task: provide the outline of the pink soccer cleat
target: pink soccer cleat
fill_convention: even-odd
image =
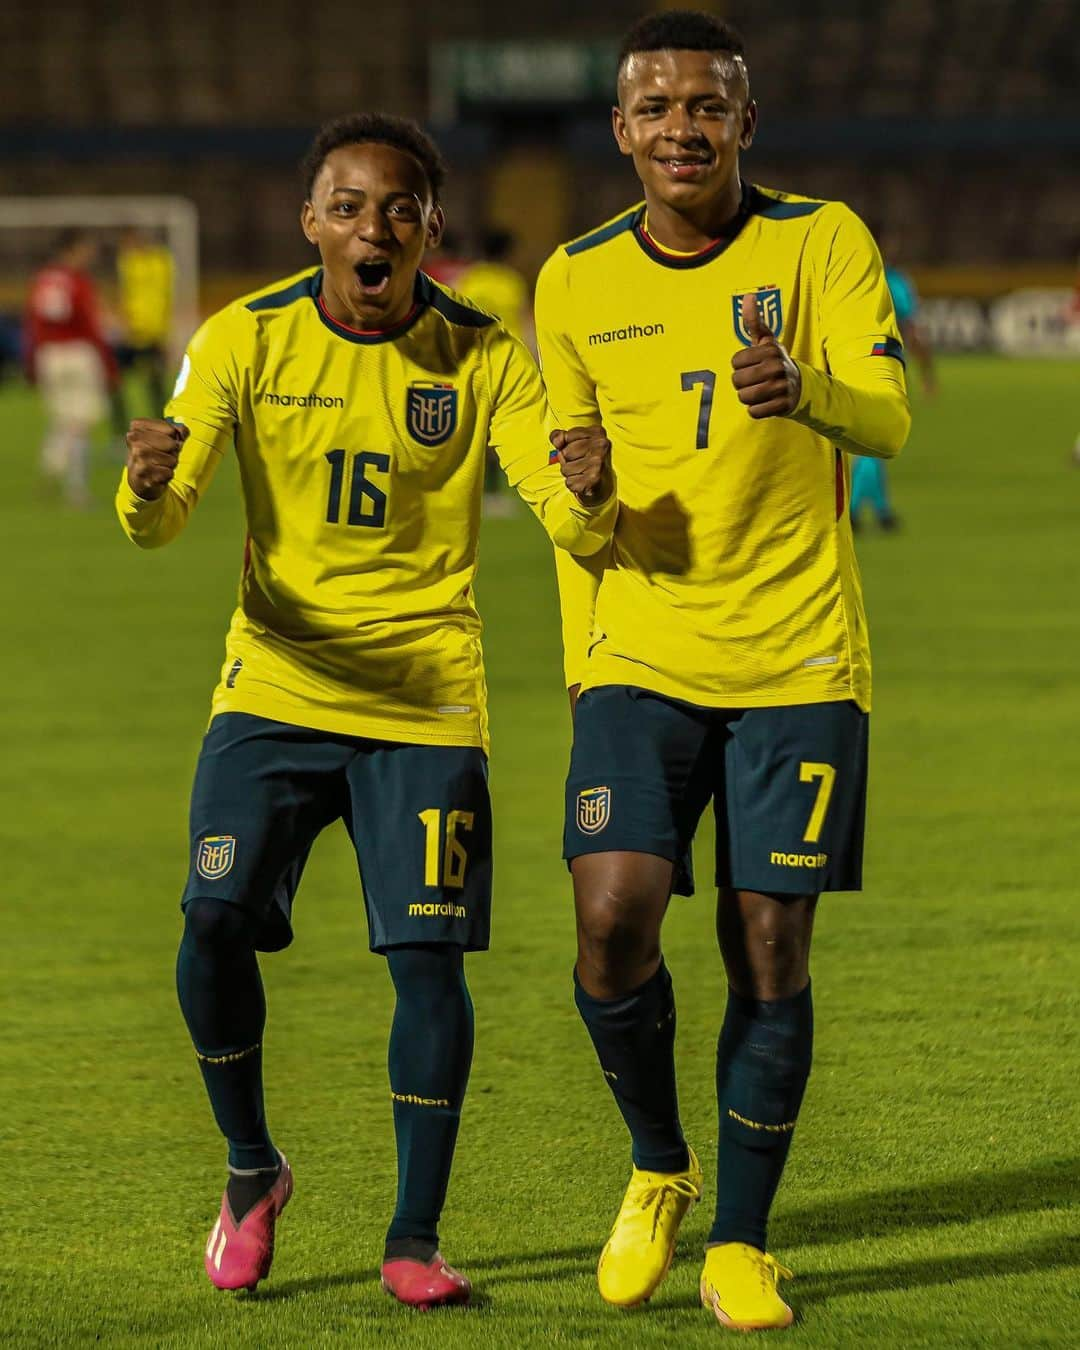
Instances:
[[[429,1262],[403,1258],[384,1261],[381,1270],[381,1280],[383,1289],[405,1305],[422,1310],[443,1306],[468,1304],[471,1294],[471,1284],[467,1278],[446,1264],[441,1254],[436,1252]]]
[[[284,1155],[280,1155],[281,1163],[279,1174],[269,1191],[248,1212],[238,1225],[234,1219],[226,1192],[223,1196],[220,1215],[210,1234],[205,1251],[205,1268],[212,1283],[220,1289],[253,1291],[260,1280],[268,1276],[273,1258],[276,1220],[290,1199],[293,1189],[293,1179],[291,1169]]]

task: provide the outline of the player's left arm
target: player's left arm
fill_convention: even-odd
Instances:
[[[510,483],[537,516],[556,545],[578,555],[591,555],[610,540],[619,508],[610,458],[610,445],[601,425],[555,430],[539,370],[524,345],[501,328],[494,333],[487,353],[492,404],[490,440]]]
[[[870,233],[854,213],[837,203],[824,211],[813,242],[817,265],[820,318],[824,336],[826,369],[793,360],[764,323],[752,294],[743,297],[743,320],[752,343],[733,357],[733,383],[751,418],[785,416],[813,430],[842,449],[857,454],[891,459],[903,447],[911,424],[903,364],[903,349],[880,257]]]
[[[847,451],[889,459],[899,452],[907,438],[911,419],[906,386],[903,349],[880,254],[867,226],[849,208],[835,203],[819,225],[824,261],[819,264],[820,310],[827,364],[826,372],[800,362],[803,379],[802,399],[793,417]]]
[[[938,385],[933,350],[917,317],[917,311],[910,318],[898,321],[905,348],[915,356],[921,375],[923,391],[927,397],[932,398],[937,395]]]

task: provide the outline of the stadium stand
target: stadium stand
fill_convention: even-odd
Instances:
[[[343,0],[241,0],[208,9],[197,0],[119,7],[96,0],[8,0],[0,17],[0,75],[6,95],[0,118],[0,193],[183,192],[200,207],[206,268],[266,272],[306,260],[295,230],[297,188],[294,167],[314,124],[359,105],[423,116],[429,108],[431,49],[466,37],[611,39],[641,6],[605,0],[584,8],[573,0],[511,10],[500,0],[421,1],[380,11],[378,47],[365,40],[365,23]],[[1067,161],[1080,147],[1080,6],[1065,0],[812,0],[761,7],[749,0],[719,6],[749,37],[762,113],[760,137],[747,168],[759,181],[843,197],[865,213],[902,221],[914,257],[944,261],[1071,260],[1079,211]],[[566,233],[585,227],[609,201],[617,209],[632,184],[612,153],[602,98],[594,109],[532,126],[518,118],[512,134],[527,143],[545,136],[562,147],[569,183]],[[463,128],[439,128],[453,165],[449,205],[457,217],[482,215],[497,154],[507,146],[506,124],[493,116]]]

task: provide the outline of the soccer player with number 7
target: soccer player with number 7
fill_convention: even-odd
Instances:
[[[715,1063],[719,1121],[715,1210],[700,1283],[702,1301],[723,1325],[743,1330],[788,1326],[794,1315],[777,1290],[784,1268],[766,1251],[766,1223],[796,1123],[811,1063],[810,937],[819,893],[860,887],[871,679],[866,627],[846,503],[849,454],[894,456],[909,430],[901,345],[879,255],[864,225],[845,205],[759,188],[741,179],[739,157],[752,143],[757,118],[742,41],[727,25],[705,14],[675,10],[642,19],[622,43],[613,134],[643,183],[644,201],[553,253],[537,281],[535,327],[551,408],[563,429],[603,421],[618,447],[620,513],[611,546],[591,559],[557,558],[574,737],[567,787],[564,851],[572,872],[577,926],[576,1002],[632,1141],[633,1175],[598,1266],[599,1293],[612,1305],[638,1305],[654,1295],[672,1262],[679,1223],[702,1193],[703,1171],[680,1126],[674,1065],[675,1007],[660,931],[672,891],[692,891],[684,860],[701,813],[711,800],[716,818],[716,931],[729,986]]]
[[[473,1014],[462,957],[488,946],[491,892],[491,821],[487,776],[488,735],[479,620],[473,597],[486,451],[493,445],[510,480],[557,545],[586,555],[607,543],[618,510],[606,436],[596,423],[554,437],[539,372],[529,353],[496,320],[438,286],[419,267],[442,233],[443,162],[433,142],[410,121],[366,113],[324,126],[306,158],[302,226],[322,265],[237,301],[209,319],[191,341],[164,420],[133,422],[117,505],[124,531],[143,548],[166,544],[181,530],[224,455],[236,449],[249,533],[235,612],[192,792],[190,857],[177,974],[178,995],[217,1123],[228,1144],[228,1184],[204,1253],[206,1273],[217,1288],[253,1288],[270,1271],[276,1220],[292,1193],[292,1170],[271,1139],[263,1106],[262,1048],[265,1008],[256,952],[278,950],[292,941],[292,902],[309,849],[321,829],[342,818],[356,846],[372,949],[386,956],[396,995],[388,1061],[398,1155],[397,1203],[386,1238],[381,1281],[397,1299],[416,1308],[467,1302],[471,1286],[440,1255],[438,1230],[472,1055]],[[350,1159],[340,1157],[345,1191]]]

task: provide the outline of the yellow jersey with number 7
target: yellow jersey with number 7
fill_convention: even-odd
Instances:
[[[555,251],[538,277],[535,307],[541,365],[554,416],[561,427],[603,421],[612,445],[621,507],[610,549],[590,560],[558,560],[568,684],[638,686],[707,707],[756,707],[853,699],[864,710],[871,704],[870,656],[859,578],[847,512],[847,453],[895,454],[906,438],[909,422],[901,343],[880,258],[869,232],[846,206],[745,186],[738,215],[725,235],[699,254],[673,254],[651,239],[643,204]],[[751,340],[743,328],[741,301],[753,292],[760,315],[800,367],[803,397],[794,415],[753,421],[731,383],[731,358]]]

